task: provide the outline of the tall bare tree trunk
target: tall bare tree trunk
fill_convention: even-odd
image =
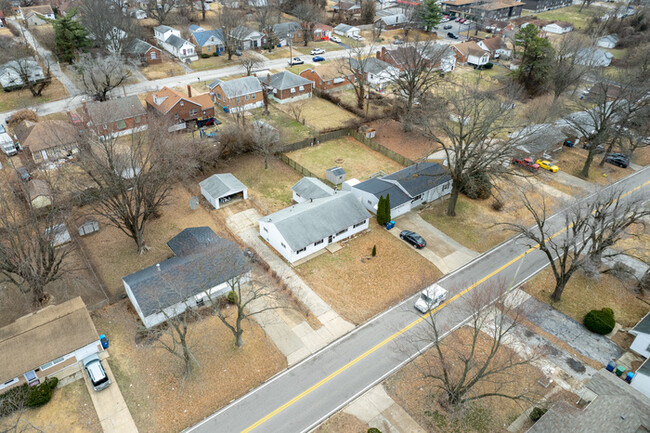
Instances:
[[[448,216],[456,216],[456,211],[455,213],[456,206],[460,191],[460,187],[457,182],[453,182],[452,185],[452,189],[449,200],[448,204],[447,213]]]

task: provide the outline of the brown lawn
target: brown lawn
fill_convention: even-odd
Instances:
[[[345,126],[346,122],[358,119],[355,115],[323,99],[316,97],[310,99],[287,104],[279,104],[278,109],[288,113],[291,106],[297,104],[303,106],[302,113],[307,125],[318,130],[323,130],[333,128],[339,128]]]
[[[618,167],[608,163],[602,167],[598,166],[604,154],[600,154],[595,156],[589,171],[589,181],[602,185],[607,185],[627,175],[631,174],[632,170]],[[557,157],[557,161],[554,161],[560,169],[571,175],[579,176],[587,156],[588,151],[580,148],[563,148],[562,152]]]
[[[329,418],[314,431],[314,433],[367,433],[368,429],[368,425],[362,422],[354,416],[341,411],[335,414]]]
[[[159,346],[158,342],[136,343],[137,317],[127,299],[96,312],[93,317],[97,328],[106,333],[111,340],[109,363],[140,432],[177,432],[197,422],[264,381],[287,366],[285,359],[254,321],[247,325],[244,335],[244,347],[239,349],[234,348],[232,335],[216,316],[207,315],[191,325],[188,335],[191,348],[201,368],[183,381],[181,362]]]
[[[148,79],[152,80],[166,78],[178,75],[182,75],[185,74],[185,70],[179,65],[165,55],[163,55],[163,62],[158,64],[151,65],[142,67],[141,71]]]
[[[376,226],[375,222],[371,219],[371,230],[344,244],[342,249],[333,254],[327,252],[297,267],[296,270],[310,287],[314,290],[341,315],[356,324],[360,324],[415,292],[420,288],[442,276],[441,272],[436,267],[405,243],[396,238],[386,231]],[[372,247],[376,245],[377,257],[371,258]]]
[[[0,112],[30,107],[44,103],[61,99],[67,98],[68,94],[62,83],[55,78],[52,78],[50,85],[45,88],[40,96],[34,97],[28,89],[16,90],[9,92],[2,91],[0,99]]]
[[[395,152],[410,159],[415,161],[428,156],[439,149],[441,147],[416,132],[404,132],[401,123],[391,119],[384,119],[372,122],[368,125],[376,129],[375,141]]]
[[[357,178],[362,181],[381,171],[387,174],[392,173],[403,168],[401,165],[380,153],[373,150],[351,137],[346,136],[338,139],[322,142],[318,145],[301,149],[288,153],[287,156],[320,177],[325,177],[325,173],[328,168],[339,166],[345,170],[347,179]]]

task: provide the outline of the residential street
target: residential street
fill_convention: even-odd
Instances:
[[[192,432],[303,432],[311,429],[351,401],[394,372],[430,345],[417,336],[424,328],[423,319],[413,308],[414,296],[382,314],[321,351],[299,363],[188,430]],[[458,313],[466,300],[465,294],[472,290],[483,290],[490,285],[501,284],[520,285],[547,266],[547,259],[540,251],[527,245],[521,238],[513,238],[482,255],[438,281],[449,293],[448,301],[437,309],[437,322],[445,334],[462,325],[467,316]],[[626,193],[621,200],[639,199],[649,200],[650,169],[644,168],[606,188],[615,188]],[[557,236],[563,236],[563,218],[560,213],[549,218],[549,225]],[[583,203],[591,198],[585,197]]]

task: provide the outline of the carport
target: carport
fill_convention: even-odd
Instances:
[[[248,195],[246,186],[238,180],[235,176],[230,173],[225,173],[221,174],[216,174],[199,183],[202,195],[218,210],[221,206],[232,201],[242,199],[247,199]]]

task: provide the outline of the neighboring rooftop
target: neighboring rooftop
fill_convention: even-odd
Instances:
[[[233,194],[246,189],[247,187],[241,182],[231,173],[224,173],[220,174],[215,174],[199,183],[200,187],[204,189],[213,197],[220,197]]]
[[[312,81],[288,71],[282,71],[269,76],[269,85],[273,88],[281,90],[312,84]]]
[[[646,314],[630,331],[634,331],[639,333],[650,334],[650,313]]]
[[[70,123],[60,120],[46,120],[35,123],[24,119],[15,129],[15,133],[21,145],[29,148],[31,152],[35,152],[62,145],[66,145],[76,143],[79,136],[76,128]]]
[[[86,105],[86,109],[89,117],[96,125],[106,124],[139,116],[144,116],[146,112],[138,97],[134,95],[121,98],[113,99],[101,102],[93,102]]]
[[[293,191],[301,197],[307,199],[315,199],[327,197],[334,194],[334,190],[318,179],[313,177],[304,177],[291,187],[292,192]]]
[[[252,76],[248,76],[228,81],[222,81],[218,79],[214,80],[208,87],[212,90],[219,85],[225,94],[229,99],[255,93],[263,91],[258,77]]]

